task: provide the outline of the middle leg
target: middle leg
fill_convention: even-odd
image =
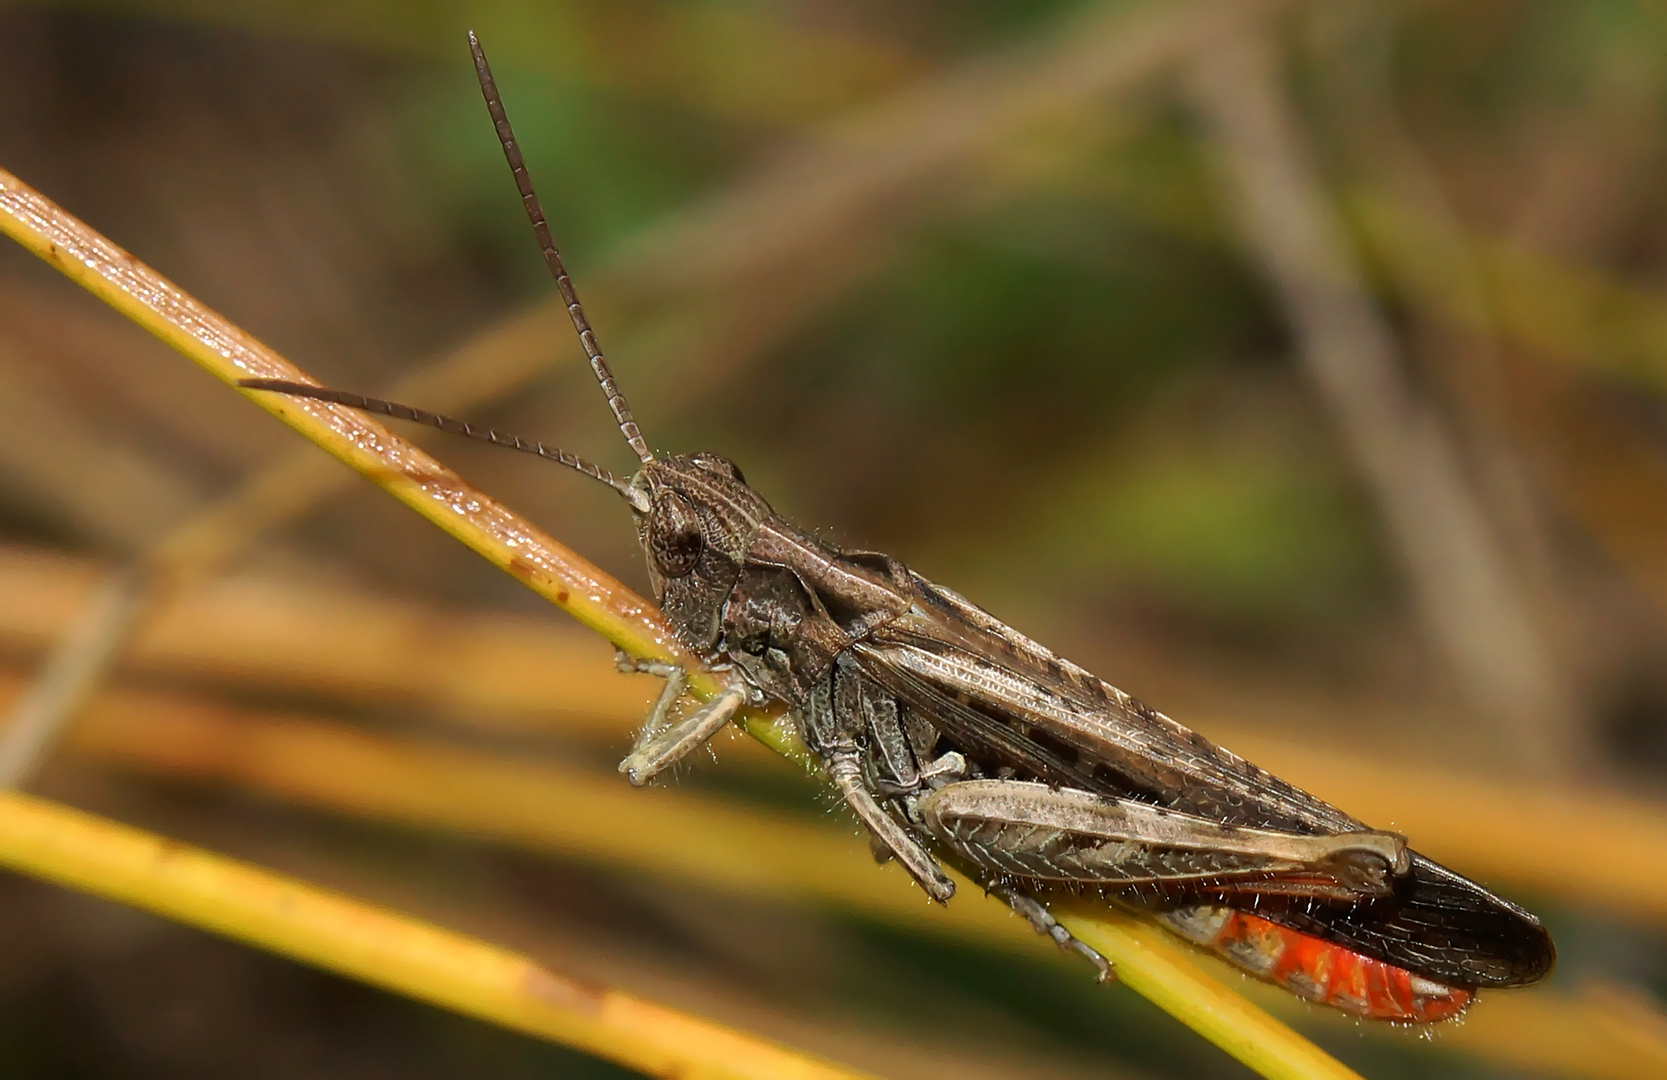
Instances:
[[[934,901],[945,902],[955,894],[956,886],[935,860],[872,796],[863,782],[856,749],[834,751],[827,765],[827,771],[847,805],[868,830],[876,853],[883,851],[898,861]]]

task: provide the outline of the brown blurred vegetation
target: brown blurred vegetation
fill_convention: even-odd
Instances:
[[[1636,2],[940,4],[361,4],[329,12],[278,1],[227,8],[182,2],[0,7],[0,163],[331,384],[453,411],[620,466],[625,460],[534,253],[468,67],[462,31],[480,31],[582,297],[653,445],[730,454],[781,511],[845,544],[889,551],[1155,705],[1544,912],[1558,936],[1562,967],[1546,992],[1485,996],[1469,1024],[1421,1042],[1302,1012],[1317,1038],[1370,1076],[1646,1075],[1662,1053],[1667,966],[1667,267],[1667,11]],[[220,520],[253,535],[190,548],[179,585],[31,781],[32,789],[436,917],[605,979],[889,1076],[1234,1076],[1243,1071],[1122,990],[1103,990],[1023,937],[994,941],[929,912],[890,912],[802,874],[747,872],[771,834],[841,851],[827,797],[739,739],[664,791],[630,792],[611,774],[650,689],[612,673],[606,647],[9,245],[0,259],[0,683],[10,701],[86,606],[98,575],[180,547],[181,524]],[[102,904],[8,877],[0,889],[0,1072],[17,1076],[610,1075],[600,1066]],[[612,496],[528,458],[428,440],[473,480],[628,582],[643,583],[631,528]],[[665,839],[677,819],[712,825],[712,853]]]

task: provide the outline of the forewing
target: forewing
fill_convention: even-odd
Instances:
[[[912,708],[922,710],[952,741],[1032,778],[1120,797],[1131,797],[1227,823],[1308,833],[1342,833],[1366,828],[1354,818],[1223,749],[1019,634],[956,594],[911,574],[916,593],[912,608],[852,648],[867,673]],[[1414,852],[1411,872],[1397,882],[1392,897],[1352,904],[1260,893],[1253,882],[1223,893],[1223,902],[1393,964],[1466,986],[1505,986],[1530,984],[1548,973],[1556,958],[1548,933],[1535,916]]]
[[[1198,735],[1008,627],[953,593],[911,574],[916,593],[912,607],[853,647],[868,673],[901,698],[935,718],[952,740],[985,749],[1004,764],[1043,780],[1121,796],[1128,795],[1223,822],[1308,832],[1342,832],[1366,828],[1360,822]]]
[[[1550,935],[1536,916],[1413,851],[1411,872],[1398,881],[1393,895],[1383,900],[1350,906],[1265,896],[1227,896],[1224,903],[1390,963],[1452,984],[1479,987],[1528,985],[1548,975],[1556,960]]]

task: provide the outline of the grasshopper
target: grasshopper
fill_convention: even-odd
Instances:
[[[655,595],[678,640],[725,680],[720,694],[675,720],[687,673],[675,664],[620,655],[621,670],[659,675],[666,683],[621,770],[634,786],[646,783],[713,738],[743,706],[781,702],[881,860],[896,860],[931,899],[946,903],[957,889],[945,865],[969,874],[1063,948],[1083,955],[1108,979],[1112,966],[1050,915],[1048,900],[1087,891],[1149,915],[1183,937],[1307,999],[1372,1018],[1421,1023],[1458,1015],[1481,988],[1525,985],[1546,976],[1555,961],[1552,942],[1537,917],[1410,849],[1404,836],[1374,829],[1227,751],[1019,633],[977,606],[881,553],[842,550],[779,517],[730,460],[708,453],[662,456],[652,453],[613,377],[558,253],[484,55],[473,33],[469,39],[480,86],[539,245],[618,427],[640,466],[628,480],[570,453],[411,407],[316,386],[272,380],[243,380],[244,387],[307,397],[428,425],[556,461],[616,490],[632,512]]]

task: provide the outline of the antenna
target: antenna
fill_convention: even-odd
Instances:
[[[482,93],[541,251],[555,281],[591,366],[626,441],[642,463],[647,464],[654,460],[626,401],[616,384],[553,240],[546,218],[532,184],[486,58],[475,34],[471,29],[468,39]]]
[[[613,474],[571,453],[474,425],[436,413],[381,399],[285,380],[253,378],[236,380],[239,388],[277,392],[293,396],[310,398],[427,425],[447,433],[459,435],[537,456],[561,464],[612,487],[640,511],[647,511],[646,499]]]

